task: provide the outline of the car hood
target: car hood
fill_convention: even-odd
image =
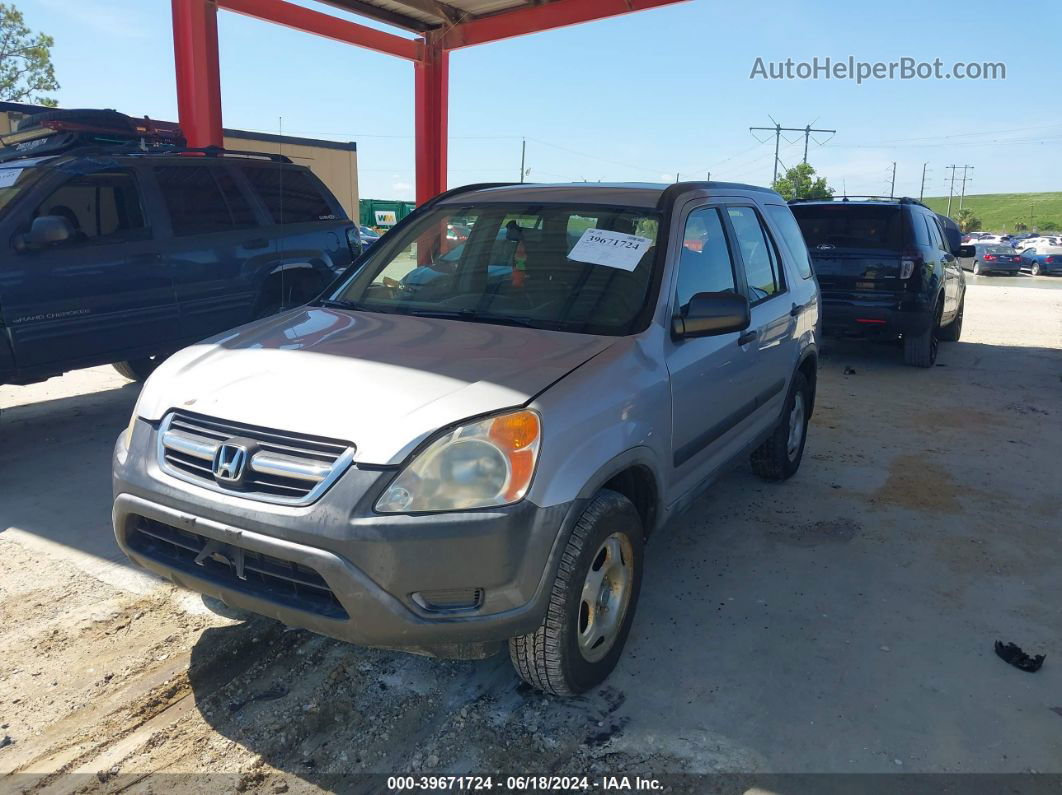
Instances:
[[[379,465],[398,464],[423,440],[438,429],[472,416],[520,405],[609,346],[616,338],[461,321],[319,308],[303,308],[250,324],[185,349],[166,360],[146,382],[135,411],[143,420],[158,421],[174,408],[218,418],[302,434],[329,437],[354,443],[356,462]]]

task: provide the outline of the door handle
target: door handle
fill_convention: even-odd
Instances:
[[[248,249],[256,249],[268,247],[269,241],[263,238],[259,238],[243,242],[244,247]]]
[[[745,345],[755,340],[758,336],[758,332],[755,330],[749,330],[739,336],[737,341],[740,346]]]

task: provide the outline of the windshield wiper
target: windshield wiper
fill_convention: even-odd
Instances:
[[[483,314],[471,309],[449,310],[410,310],[408,314],[414,316],[458,320],[471,322],[534,328],[542,328],[557,325],[554,321],[519,316]]]
[[[357,302],[331,299],[320,299],[311,305],[327,308],[355,310],[361,310],[362,308]]]

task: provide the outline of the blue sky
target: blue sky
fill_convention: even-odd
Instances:
[[[967,193],[1062,190],[1062,115],[1056,33],[1062,29],[1062,5],[1055,0],[1028,0],[1002,14],[998,3],[969,0],[962,2],[725,2],[696,1],[457,51],[451,57],[449,184],[518,178],[521,137],[527,137],[529,181],[648,180],[716,178],[768,185],[772,177],[773,136],[752,137],[748,126],[809,124],[838,131],[811,144],[809,160],[837,189],[859,194],[886,192],[893,161],[897,163],[896,194],[918,196],[923,162],[929,162],[926,195],[946,195],[947,164],[974,165]],[[404,61],[221,11],[219,24],[225,126],[357,141],[362,197],[411,198],[413,178],[413,67]],[[15,0],[31,27],[54,35],[60,104],[65,107],[112,107],[133,114],[176,120],[169,0]],[[750,81],[754,60],[846,58],[870,61],[898,60],[1004,61],[1007,79],[850,82],[833,80]],[[800,162],[804,139],[791,132],[780,153],[785,166]],[[310,0],[300,3],[339,14]]]

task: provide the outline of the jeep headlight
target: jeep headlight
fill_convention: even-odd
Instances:
[[[525,496],[534,474],[540,442],[540,421],[536,412],[528,410],[516,410],[462,425],[441,435],[418,454],[394,480],[377,502],[376,510],[383,513],[403,513],[448,511],[501,506],[517,502]]]

